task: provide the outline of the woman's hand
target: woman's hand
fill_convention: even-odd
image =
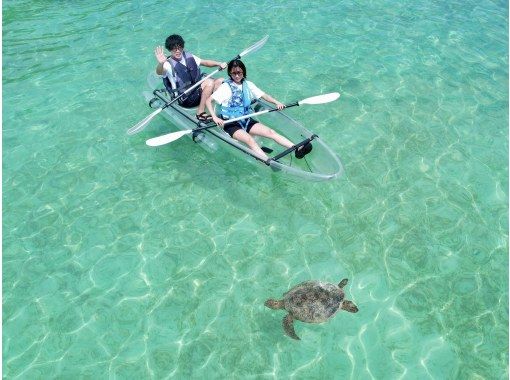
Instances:
[[[278,110],[283,110],[281,109],[285,108],[285,105],[274,98],[268,94],[264,94],[263,96],[262,94],[262,99],[263,99],[273,104],[277,107]]]
[[[223,126],[224,124],[224,120],[220,118],[213,114],[212,117],[214,122],[219,126]]]
[[[274,101],[276,102],[274,103],[279,110],[283,110],[281,109],[285,108],[285,105],[282,103],[278,101]]]

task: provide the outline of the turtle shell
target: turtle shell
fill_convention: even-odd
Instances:
[[[335,284],[319,282],[320,281],[307,281],[299,284],[284,294],[284,308],[296,319],[304,322],[315,323],[320,323],[325,321],[334,315],[339,309],[344,298],[344,291]]]

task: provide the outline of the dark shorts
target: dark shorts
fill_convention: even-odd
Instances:
[[[194,90],[190,93],[183,96],[184,97],[178,100],[180,106],[187,108],[190,108],[198,106],[200,102],[201,98],[202,91],[201,87],[198,87],[198,88]]]
[[[236,122],[230,123],[224,126],[224,131],[228,133],[233,138],[233,134],[238,130],[242,129],[247,130],[245,131],[249,133],[249,132],[253,126],[254,125],[258,123],[259,122],[254,120],[250,118],[249,119],[241,120]]]

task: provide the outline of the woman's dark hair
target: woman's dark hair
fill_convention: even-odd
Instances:
[[[181,36],[179,35],[174,34],[167,37],[165,44],[166,49],[170,51],[177,47],[179,47],[184,48],[185,42]]]
[[[243,72],[243,80],[246,79],[247,75],[246,67],[242,61],[238,59],[229,62],[228,67],[228,75],[229,75],[231,79],[233,79],[230,74],[233,68],[236,67],[240,67]]]

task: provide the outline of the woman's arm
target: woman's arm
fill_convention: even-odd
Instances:
[[[261,98],[276,105],[276,107],[280,110],[282,110],[285,106],[285,105],[278,101],[268,94],[265,94],[261,96]]]
[[[212,96],[209,96],[206,100],[206,106],[208,110],[210,115],[212,116],[213,120],[217,125],[222,126],[223,126],[224,122],[223,120],[216,116],[216,115],[212,102],[213,101]]]

